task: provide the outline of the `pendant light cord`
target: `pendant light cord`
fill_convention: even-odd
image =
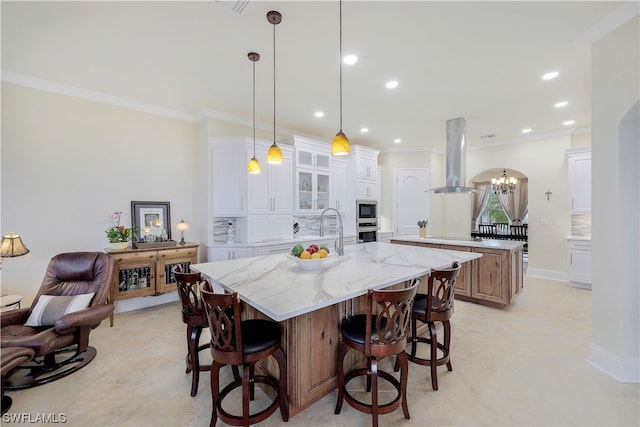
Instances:
[[[342,0],[340,0],[339,5],[339,51],[340,59],[339,57],[340,65],[339,79],[340,101],[340,132],[342,132],[343,111],[342,102],[342,97],[343,99],[342,92]]]
[[[274,145],[276,142],[276,55],[275,32],[275,24],[273,24],[273,139]]]
[[[255,90],[256,86],[255,81],[255,61],[251,61],[253,62],[253,144],[254,158],[255,158],[256,136],[256,118],[255,120],[256,114],[256,101]]]

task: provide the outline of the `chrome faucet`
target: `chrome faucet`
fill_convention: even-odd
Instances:
[[[320,220],[320,229],[319,233],[320,237],[324,237],[324,233],[323,218],[324,214],[328,211],[335,211],[339,220],[339,226],[337,230],[339,234],[339,239],[335,246],[336,251],[340,256],[344,255],[343,242],[343,224],[341,215],[339,211],[334,208],[327,208],[321,213]]]

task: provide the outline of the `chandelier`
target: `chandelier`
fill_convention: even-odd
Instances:
[[[517,182],[517,178],[513,177],[508,177],[506,174],[506,169],[503,169],[503,173],[501,177],[497,178],[491,178],[492,189],[496,194],[500,193],[502,194],[513,193],[516,187]]]

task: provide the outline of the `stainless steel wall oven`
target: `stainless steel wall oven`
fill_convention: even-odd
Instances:
[[[356,200],[356,219],[357,223],[356,225],[358,236],[358,243],[362,243],[374,241],[377,241],[378,224],[377,211],[377,200]]]

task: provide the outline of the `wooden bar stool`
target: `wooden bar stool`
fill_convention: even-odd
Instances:
[[[408,369],[407,355],[405,351],[408,329],[414,297],[418,286],[416,282],[410,287],[399,290],[369,290],[367,294],[367,313],[348,317],[343,320],[341,326],[342,341],[339,349],[338,360],[338,396],[335,414],[339,414],[344,400],[357,410],[372,414],[372,425],[376,427],[378,423],[378,414],[390,413],[402,404],[404,418],[410,419],[406,396]],[[353,378],[367,375],[367,391],[371,393],[371,404],[360,401],[349,393],[347,385]],[[367,359],[367,368],[356,369],[344,374],[344,359],[350,348],[363,353]],[[395,386],[398,393],[392,401],[380,405],[378,401],[378,376]],[[400,381],[389,373],[378,369],[378,361],[385,357],[397,355],[397,362],[401,370]]]
[[[238,294],[214,294],[209,283],[205,280],[201,285],[201,294],[211,334],[211,353],[213,357],[211,369],[212,415],[210,425],[215,426],[218,417],[227,424],[247,426],[265,420],[279,407],[283,421],[287,422],[289,417],[287,397],[287,371],[286,358],[281,346],[281,329],[279,324],[273,321],[261,319],[240,320],[241,309]],[[256,382],[267,385],[276,393],[270,405],[256,413],[250,414],[249,402],[254,399],[254,388]],[[278,364],[280,380],[264,375],[254,375],[254,364],[272,355]],[[230,414],[223,406],[223,401],[228,394],[238,387],[242,387],[242,415]],[[242,379],[234,376],[234,380],[220,389],[220,368],[226,364],[243,368]],[[233,310],[233,316],[229,315],[229,309]]]
[[[432,389],[438,390],[437,374],[436,367],[446,364],[448,371],[452,371],[452,366],[450,360],[450,344],[451,336],[450,319],[453,313],[455,283],[460,270],[459,262],[454,262],[451,268],[431,271],[428,281],[428,289],[427,294],[416,294],[411,317],[411,336],[407,339],[411,344],[411,349],[408,359],[413,362],[422,365],[431,367]],[[422,358],[416,355],[416,346],[418,342],[430,344],[430,359]],[[417,336],[417,320],[427,324],[429,332],[429,337]],[[443,341],[438,343],[436,325],[437,321],[442,322],[444,331]],[[438,358],[438,350],[442,352],[442,356]]]
[[[202,279],[200,273],[185,273],[177,266],[173,271],[177,286],[178,293],[182,306],[182,320],[187,326],[187,340],[186,373],[192,373],[191,397],[197,395],[200,371],[210,371],[211,365],[201,365],[199,359],[199,352],[210,347],[209,342],[200,346],[199,342],[203,329],[208,327],[208,323],[205,312],[198,294],[199,292],[198,288]]]

